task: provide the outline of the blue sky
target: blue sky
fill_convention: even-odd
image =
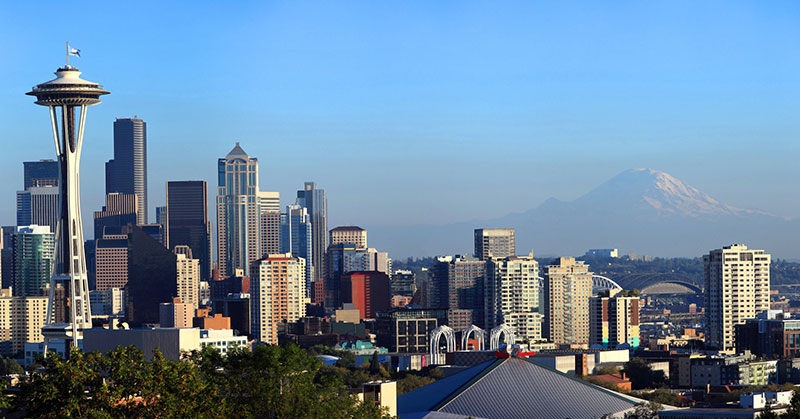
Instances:
[[[163,205],[165,180],[209,179],[210,196],[215,195],[215,164],[237,141],[260,161],[261,189],[281,191],[284,206],[293,201],[294,191],[309,179],[328,190],[331,224],[396,225],[449,222],[496,217],[534,207],[550,196],[570,201],[626,168],[647,167],[664,170],[724,202],[793,217],[800,213],[798,187],[800,148],[800,2],[454,2],[143,2],[3,2],[0,6],[0,45],[2,52],[0,104],[0,224],[14,224],[14,191],[22,187],[22,161],[49,158],[54,154],[47,112],[23,94],[33,85],[48,80],[63,61],[65,40],[83,51],[74,61],[87,79],[101,83],[113,93],[88,113],[82,172],[84,218],[103,204],[103,163],[111,157],[113,118],[138,115],[148,122],[150,206]]]

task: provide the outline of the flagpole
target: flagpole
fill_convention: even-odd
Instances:
[[[68,68],[69,66],[69,44],[67,40],[66,45],[66,64]]]

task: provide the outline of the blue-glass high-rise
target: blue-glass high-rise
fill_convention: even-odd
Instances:
[[[137,224],[147,224],[148,217],[147,166],[147,146],[146,123],[140,118],[117,118],[114,123],[114,158],[106,163],[106,194],[113,193],[136,194],[138,198],[137,207]]]
[[[307,209],[298,205],[288,205],[286,213],[281,215],[281,226],[280,230],[281,248],[281,253],[291,253],[293,257],[301,257],[305,259],[306,263],[306,289],[309,294],[310,292],[313,275],[316,268],[313,253],[312,226]]]

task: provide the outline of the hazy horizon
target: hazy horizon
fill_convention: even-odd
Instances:
[[[80,49],[82,57],[71,59],[87,79],[101,84],[112,93],[89,111],[81,170],[83,223],[89,239],[91,214],[103,205],[104,163],[112,157],[112,124],[115,117],[138,116],[148,122],[149,210],[164,204],[166,180],[208,180],[211,218],[215,219],[216,163],[239,141],[246,152],[260,160],[260,189],[280,192],[283,206],[293,202],[295,191],[310,179],[328,191],[330,226],[350,224],[369,226],[439,225],[494,218],[534,208],[550,197],[571,201],[624,170],[641,166],[665,171],[725,203],[796,219],[800,206],[795,179],[800,175],[797,106],[800,89],[800,55],[798,51],[800,3],[689,2],[597,4],[374,3],[354,2],[346,4],[247,3],[237,11],[220,4],[200,10],[188,4],[144,2],[134,7],[99,2],[50,14],[41,13],[37,4],[0,4],[5,65],[0,66],[0,136],[3,142],[0,226],[15,222],[15,191],[22,188],[22,161],[55,158],[47,112],[23,94],[34,85],[53,78],[52,72],[64,62],[64,41]]]

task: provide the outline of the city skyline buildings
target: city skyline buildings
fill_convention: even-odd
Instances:
[[[713,6],[690,6],[696,19],[665,22],[643,28],[655,48],[664,47],[666,54],[655,54],[623,33],[643,27],[591,26],[570,32],[564,22],[589,22],[590,12],[559,12],[555,6],[534,14],[542,25],[521,25],[512,12],[475,5],[467,6],[460,20],[445,20],[441,27],[422,24],[424,29],[407,39],[380,30],[364,42],[386,45],[385,49],[347,48],[353,42],[349,31],[325,30],[329,37],[303,36],[288,19],[264,32],[254,30],[273,13],[297,13],[307,8],[299,5],[268,13],[261,7],[247,8],[251,25],[244,25],[225,12],[218,22],[222,37],[213,37],[175,19],[175,7],[154,19],[185,26],[186,31],[165,31],[166,25],[136,39],[150,53],[139,57],[141,66],[125,66],[124,51],[118,48],[126,36],[85,26],[72,40],[84,52],[78,61],[92,66],[94,74],[114,75],[114,89],[122,93],[94,112],[86,133],[99,150],[84,150],[83,173],[103,173],[95,169],[110,157],[110,120],[136,112],[148,122],[150,146],[150,181],[151,200],[163,200],[162,180],[188,178],[214,180],[215,172],[202,166],[219,155],[219,139],[241,139],[251,154],[265,156],[268,150],[284,157],[266,175],[277,180],[273,189],[289,197],[298,181],[315,178],[340,201],[330,215],[332,226],[356,222],[372,231],[375,226],[503,216],[505,208],[468,205],[471,190],[495,202],[511,193],[500,179],[511,177],[531,180],[530,188],[514,196],[520,211],[534,206],[551,196],[568,200],[591,188],[594,177],[604,178],[629,167],[656,167],[677,174],[724,202],[746,207],[756,201],[761,210],[791,216],[800,208],[795,198],[776,200],[780,184],[800,170],[780,161],[797,160],[794,146],[770,159],[756,159],[756,164],[782,168],[781,176],[766,176],[763,169],[744,181],[753,192],[746,197],[713,175],[725,169],[721,162],[736,156],[750,137],[759,138],[764,127],[775,127],[779,134],[766,136],[780,150],[790,123],[779,114],[762,109],[784,109],[795,94],[797,73],[788,71],[797,58],[787,54],[786,41],[797,30],[786,20],[797,8],[785,4],[763,7],[764,16],[751,16],[741,5],[732,7],[731,20],[719,20]],[[62,43],[52,41],[59,21],[43,15],[49,29],[22,39],[20,22],[8,21],[9,59],[16,67],[2,70],[13,88],[25,88],[36,68],[63,56]],[[31,147],[47,135],[48,126],[32,130],[38,115],[18,112],[20,99],[3,98],[2,137],[14,142],[2,165],[48,157]],[[183,95],[186,69],[163,65],[162,57],[179,55],[187,63],[204,54],[219,55],[221,50],[232,55],[218,61],[200,103]],[[588,9],[617,22],[647,22],[652,7],[673,17],[680,13],[676,5],[644,6],[630,10],[610,9],[589,5]],[[245,80],[272,62],[267,56],[292,65],[268,69],[282,86],[250,86],[246,89],[221,89],[231,80]],[[363,35],[367,21],[346,15],[334,23],[317,10],[309,16],[321,28],[344,27]],[[298,43],[298,48],[284,49],[267,42],[257,47],[265,54],[251,55],[244,41],[231,50],[231,41],[277,37]],[[371,175],[358,178],[333,171],[333,160],[357,156]],[[444,148],[458,139],[466,145],[437,165],[425,164],[424,147]],[[84,177],[85,202],[97,210],[102,203],[102,180]],[[699,165],[699,154],[686,156],[679,144],[691,142],[706,150],[722,150],[722,158]],[[497,149],[481,151],[482,175],[466,171],[479,157],[469,150],[486,137],[500,143]],[[537,169],[549,173],[546,183],[517,162],[529,159],[535,150],[550,158],[537,161]],[[374,169],[400,163],[412,168],[412,181],[441,177],[435,182],[409,182],[408,175]],[[452,66],[452,60],[474,63],[465,44],[494,58],[473,66]],[[331,54],[332,68],[326,71],[309,64],[311,56],[326,55],[331,47],[342,54]],[[408,79],[396,80],[394,72],[374,73],[377,61],[390,60]],[[32,5],[3,5],[6,16],[35,14]],[[495,17],[478,33],[463,30],[486,13]],[[164,39],[216,47],[175,51]],[[455,57],[428,56],[431,46],[442,43]],[[528,42],[529,38],[563,40],[563,49]],[[510,92],[503,78],[522,71],[519,87]],[[606,162],[588,177],[585,163],[591,156]],[[585,54],[599,59],[575,70],[573,58]],[[120,27],[136,27],[121,17],[131,11],[106,17]],[[196,115],[195,105],[211,109],[199,124],[187,116]],[[655,115],[674,115],[668,135]],[[0,212],[1,225],[13,223],[13,207]],[[771,249],[775,257],[794,258],[767,243],[747,242]],[[377,194],[370,202],[352,203],[366,189]],[[405,5],[397,11],[419,16],[421,5]],[[98,16],[97,10],[66,11],[68,16]],[[564,253],[538,245],[520,244],[546,254]],[[430,81],[427,76],[441,82],[435,91],[419,92]],[[564,117],[579,133],[550,122]],[[253,105],[265,94],[276,97],[275,103]],[[378,21],[391,25],[400,15],[380,15]],[[788,66],[754,66],[778,58]],[[403,144],[385,161],[385,146]],[[373,6],[357,12],[362,17],[387,6]],[[575,100],[578,92],[592,91],[591,100]],[[431,73],[415,66],[420,59],[430,63]],[[425,201],[432,202],[426,211],[409,211]],[[164,139],[156,156],[154,131]],[[541,85],[542,75],[552,75],[557,82]],[[376,233],[373,246],[389,248]],[[507,68],[505,59],[530,65]],[[598,39],[595,49],[577,39]],[[616,117],[627,122],[623,126],[607,123]],[[541,6],[519,5],[525,11],[539,10]],[[700,119],[698,109],[716,109]],[[199,22],[211,17],[192,10]],[[693,36],[673,38],[667,33],[687,33]],[[380,87],[366,89],[364,77]],[[598,75],[609,83],[594,81],[587,74]],[[587,152],[576,156],[567,150],[578,148]],[[142,68],[148,75],[147,88],[142,83]],[[628,251],[662,254],[624,246]],[[609,96],[611,91],[624,92],[623,98]],[[460,36],[437,37],[452,30]],[[663,101],[644,101],[649,97],[665,97]],[[536,120],[520,119],[522,115],[536,115]],[[468,249],[452,249],[448,253],[466,253]],[[691,256],[701,253],[686,251],[676,255]],[[507,36],[507,24],[518,36]],[[739,45],[736,55],[726,45]],[[508,48],[490,48],[497,41]],[[514,146],[517,153],[501,152]],[[381,189],[393,191],[387,199]],[[394,252],[395,256],[420,256]],[[324,141],[318,132],[329,132]]]

